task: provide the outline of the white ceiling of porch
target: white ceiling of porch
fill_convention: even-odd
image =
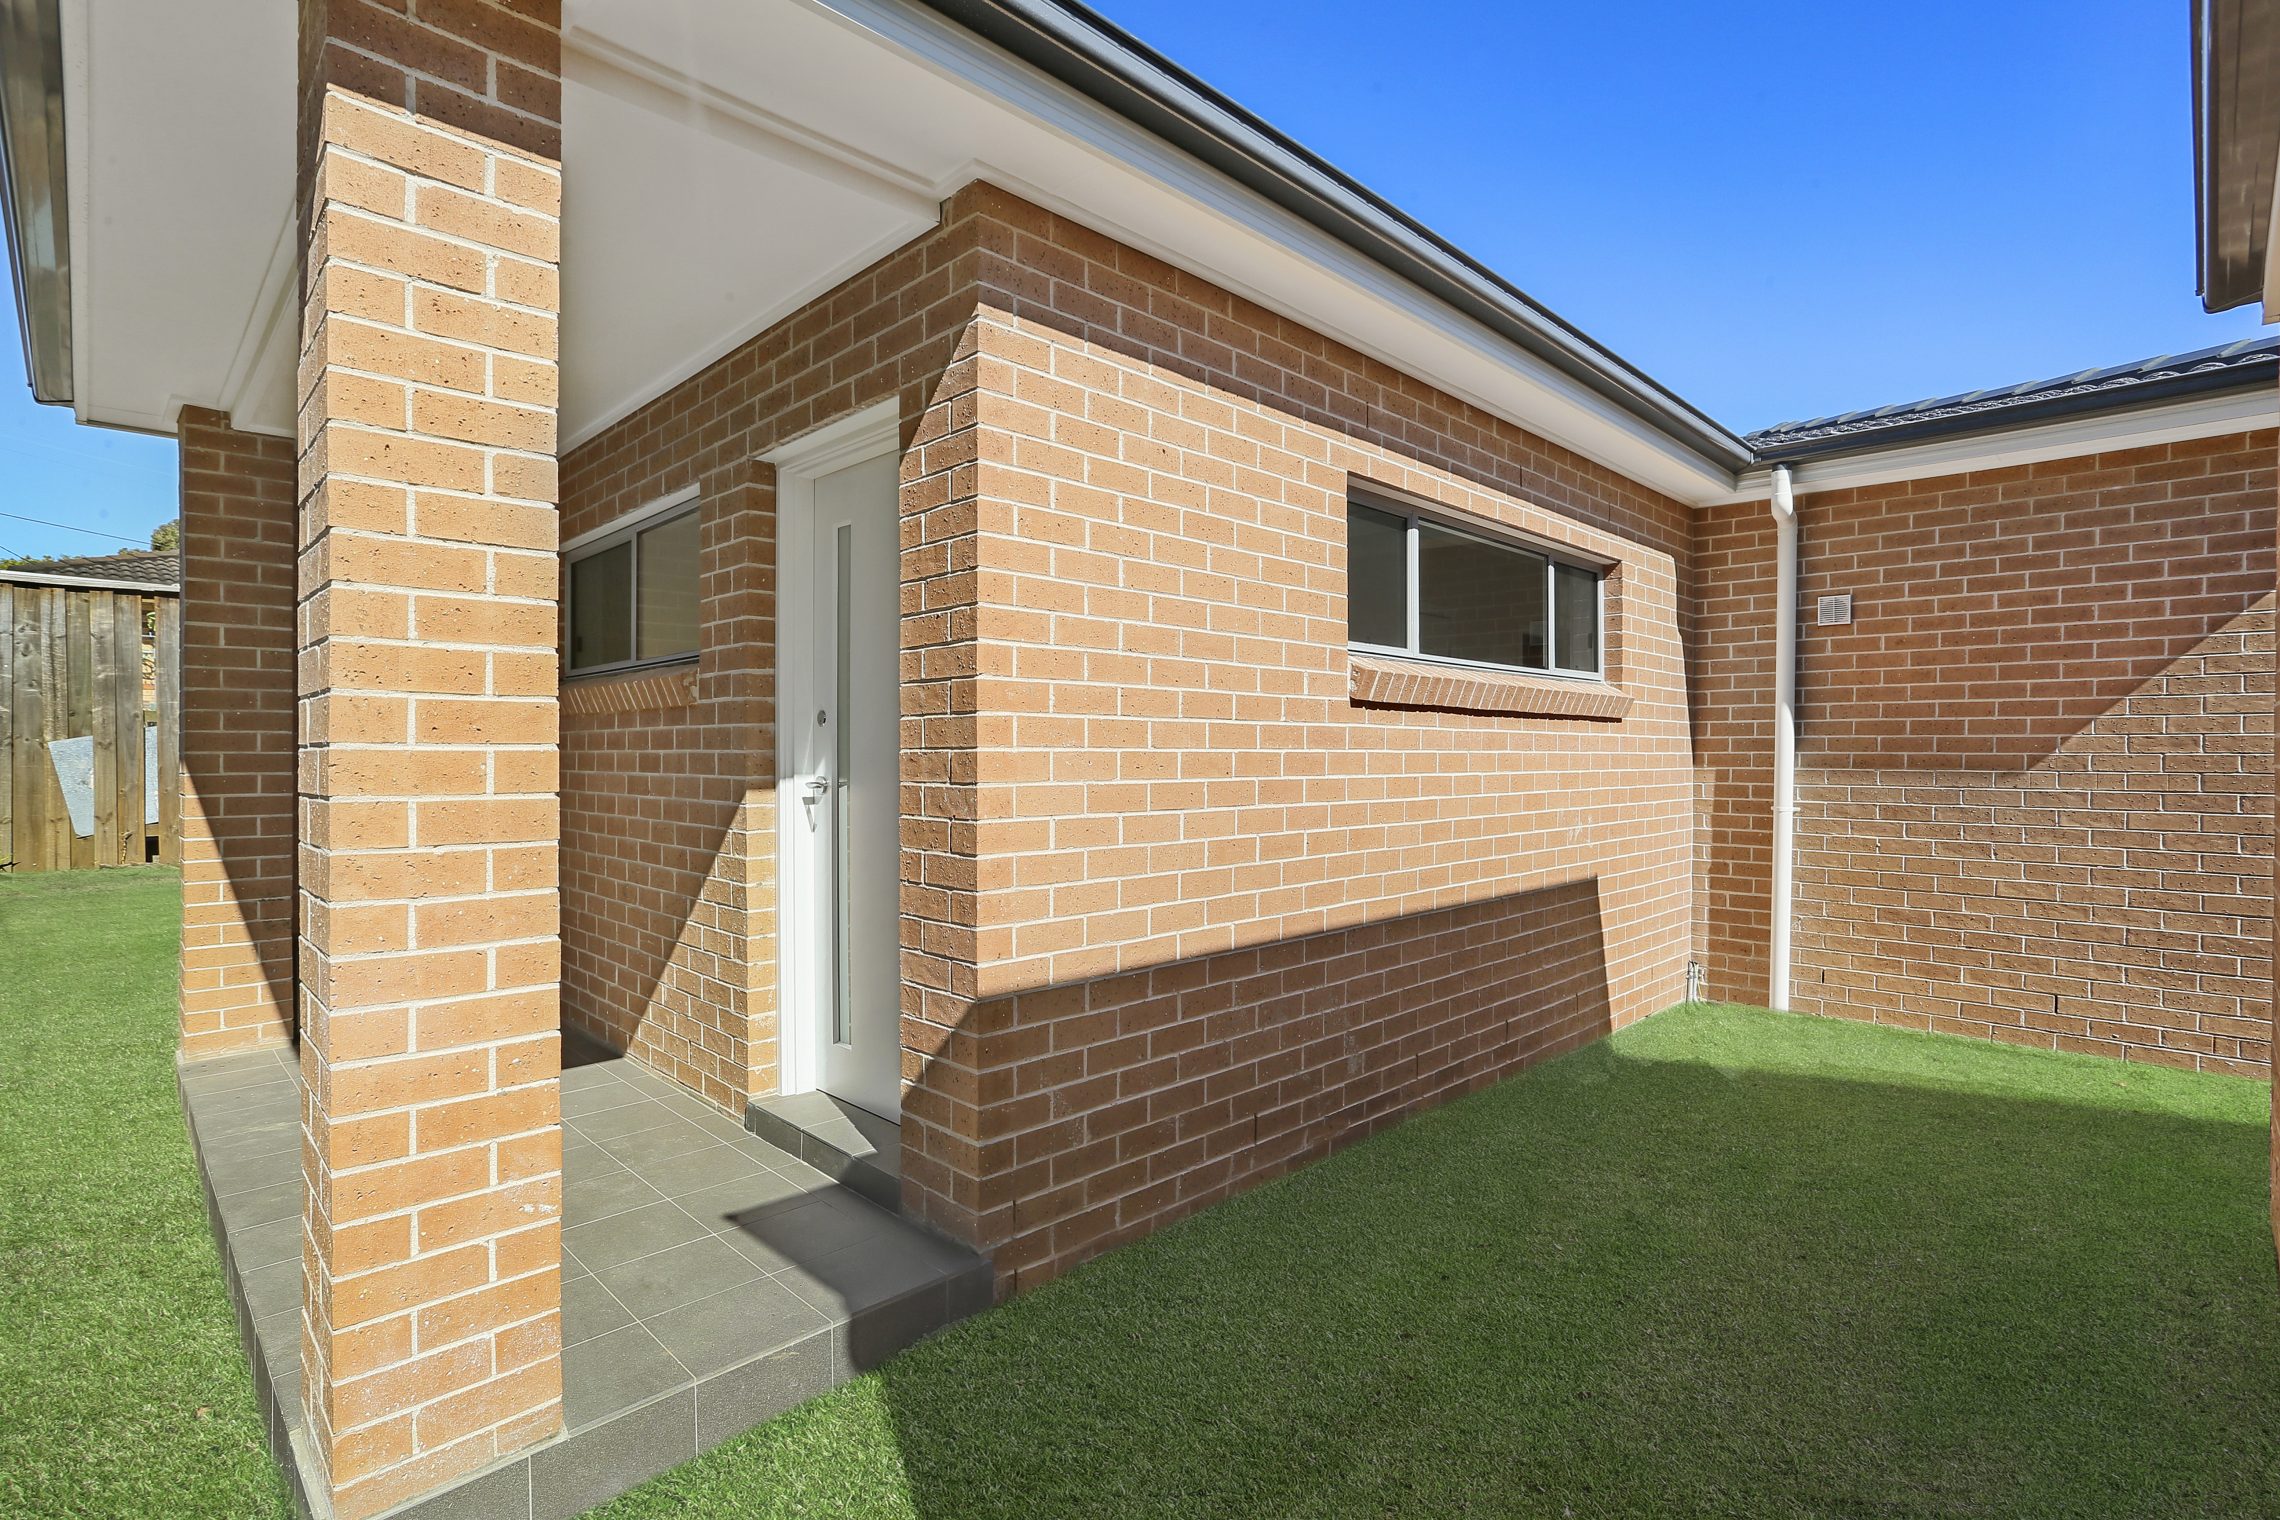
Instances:
[[[949,192],[981,176],[1222,284],[1686,500],[1731,492],[1731,480],[1661,433],[1153,137],[906,0],[566,0],[563,442],[579,442],[932,224]],[[74,202],[79,410],[86,420],[165,429],[182,402],[223,407],[245,428],[290,433],[296,324],[291,318],[293,6],[210,0],[131,8],[68,0],[67,71],[80,64],[69,127]]]

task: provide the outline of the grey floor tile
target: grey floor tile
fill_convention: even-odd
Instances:
[[[663,1200],[664,1195],[629,1169],[612,1164],[607,1170],[573,1165],[568,1171],[564,1189],[564,1220],[575,1226],[596,1222],[631,1209],[653,1205]]]
[[[297,1210],[293,1215],[252,1225],[229,1232],[228,1242],[232,1259],[241,1273],[287,1261],[300,1261],[304,1247],[304,1223]]]
[[[566,1122],[574,1124],[599,1119],[602,1115],[635,1105],[655,1102],[649,1096],[622,1083],[612,1083],[605,1087],[597,1087],[577,1094],[565,1094],[563,1101],[563,1116]]]
[[[722,1143],[698,1126],[679,1119],[671,1119],[665,1125],[619,1136],[600,1139],[601,1147],[617,1161],[649,1180],[665,1175],[660,1164]]]
[[[752,1136],[739,1119],[708,1104],[699,1103],[697,1112],[687,1115],[690,1121],[699,1125],[723,1139],[737,1143],[750,1149],[756,1160],[764,1158],[766,1152],[772,1149]]]
[[[637,1062],[628,1060],[616,1069],[620,1080],[650,1095],[661,1098],[686,1094],[687,1090],[677,1083],[648,1070]]]
[[[832,1387],[834,1357],[828,1335],[813,1335],[758,1360],[727,1369],[698,1384],[696,1391],[697,1443],[703,1450],[733,1437]]]
[[[300,1147],[296,1144],[285,1148],[266,1147],[205,1157],[208,1182],[217,1195],[223,1197],[288,1180],[298,1181],[303,1175]]]
[[[182,1084],[185,1091],[196,1097],[205,1097],[288,1079],[290,1069],[273,1054],[265,1052],[256,1055],[223,1058],[182,1067]]]
[[[597,1089],[624,1086],[618,1075],[618,1062],[602,1061],[581,1065],[566,1065],[562,1071],[560,1081],[565,1100],[572,1094],[589,1092]]]
[[[774,1351],[829,1329],[828,1320],[785,1287],[770,1279],[763,1278],[644,1320],[642,1324],[700,1378]]]
[[[533,1452],[530,1461],[530,1486],[533,1520],[568,1520],[694,1455],[694,1389],[685,1389],[586,1430],[575,1430],[563,1441]]]
[[[776,1173],[763,1171],[731,1181],[719,1183],[679,1195],[677,1200],[684,1209],[719,1233],[739,1229],[744,1218],[773,1210],[794,1207],[812,1201],[816,1195]]]
[[[562,1356],[566,1427],[575,1430],[691,1380],[687,1368],[642,1325],[637,1323],[566,1347]]]
[[[825,1256],[787,1268],[777,1278],[812,1305],[836,1319],[944,1282],[946,1274],[940,1262],[914,1248],[908,1236],[885,1236],[868,1239]]]
[[[575,1255],[582,1266],[597,1275],[608,1267],[711,1234],[709,1228],[671,1203],[661,1202],[589,1223],[572,1223],[564,1230],[564,1247]]]
[[[295,1258],[243,1272],[242,1281],[248,1311],[257,1322],[299,1307],[302,1301],[303,1261]]]
[[[302,1180],[297,1174],[293,1179],[219,1198],[219,1207],[226,1229],[233,1233],[248,1226],[285,1218],[300,1218],[303,1212],[305,1188]]]
[[[640,1169],[640,1174],[666,1196],[675,1198],[722,1183],[742,1181],[773,1173],[734,1144],[718,1143],[711,1146],[650,1164]]]
[[[705,1237],[596,1272],[596,1279],[637,1318],[644,1319],[764,1276],[763,1271],[716,1236]]]
[[[573,1344],[621,1329],[635,1321],[632,1314],[593,1274],[581,1273],[576,1276],[565,1275],[563,1286],[562,1316],[564,1345]]]
[[[775,1270],[820,1260],[842,1250],[901,1228],[881,1214],[874,1219],[840,1210],[820,1196],[796,1207],[761,1210],[736,1216],[733,1229],[721,1232],[749,1257]]]
[[[671,1111],[653,1100],[641,1100],[569,1120],[571,1130],[583,1139],[606,1145],[610,1140],[642,1130],[679,1122]]]

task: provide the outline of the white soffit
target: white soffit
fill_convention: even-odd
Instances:
[[[2255,388],[2189,400],[2166,402],[2125,411],[2019,427],[1969,437],[1905,444],[1836,458],[1800,461],[1792,466],[1794,489],[1801,494],[1957,475],[2280,426],[2280,394],[2261,384]],[[1736,490],[1703,505],[1725,505],[1769,499],[1770,469],[1762,467],[1746,473]]]
[[[1646,423],[1252,193],[936,15],[899,0],[567,0],[566,10],[563,429],[565,447],[584,440],[935,223],[941,199],[973,179],[987,179],[1217,283],[1685,502],[1731,497],[1733,478]],[[296,11],[290,5],[249,0],[175,0],[162,6],[63,0],[74,269],[75,399],[83,421],[170,431],[182,403],[220,407],[242,428],[291,435],[295,362],[293,182]]]
[[[569,0],[565,16],[576,88],[566,96],[565,438],[582,439],[799,303],[772,297],[793,287],[760,285],[752,250],[833,233],[853,253],[831,268],[841,278],[877,255],[846,179],[829,207],[803,201],[708,209],[702,201],[730,200],[698,176],[659,172],[708,129],[697,120],[675,121],[683,146],[656,130],[639,165],[650,185],[626,185],[623,167],[603,176],[592,162],[601,131],[578,118],[608,98],[590,68],[640,78],[814,154],[881,188],[920,187],[937,202],[972,179],[987,179],[1211,280],[1651,486],[1693,503],[1732,493],[1732,477],[1632,415],[1231,181],[939,17],[895,0]],[[586,298],[613,302],[609,338],[583,332],[575,266],[609,239],[627,240],[608,285],[597,274]],[[734,222],[722,250],[691,253],[683,221]],[[580,367],[599,366],[612,377],[573,405]],[[669,258],[670,278],[634,278],[646,258]],[[714,315],[740,307],[747,319],[731,331]],[[734,267],[741,295],[727,295],[723,274]]]
[[[72,260],[74,408],[81,421],[171,433],[183,403],[220,408],[244,427],[287,435],[293,430],[294,324],[285,313],[291,291],[297,15],[292,5],[231,0],[173,0],[157,5],[65,0],[62,7]]]

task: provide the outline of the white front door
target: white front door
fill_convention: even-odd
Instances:
[[[898,1118],[901,1075],[899,933],[899,544],[897,462],[891,453],[817,474],[807,488],[805,509],[786,503],[805,523],[789,523],[785,571],[805,578],[784,600],[801,610],[804,638],[786,638],[785,705],[780,714],[791,769],[783,884],[805,901],[787,989],[801,1007],[785,1009],[787,1019],[801,1019],[807,1059],[792,1068],[826,1091],[882,1117]]]

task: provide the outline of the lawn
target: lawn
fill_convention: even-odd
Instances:
[[[224,1289],[176,1094],[173,1052],[180,881],[173,871],[148,868],[0,878],[0,1180],[0,1512],[12,1517],[291,1516],[291,1503],[265,1451],[246,1363]]]
[[[2265,1212],[2266,1094],[2259,1084],[1731,1008],[1677,1009],[1264,1187],[966,1324],[605,1508],[606,1517],[864,1516],[2268,1516],[2280,1514],[2280,1308]],[[0,972],[24,1059],[0,1067],[0,1142],[11,1174],[0,1304],[32,1333],[0,1343],[0,1506],[10,1514],[275,1514],[168,1078],[171,887],[156,877],[0,882]]]

